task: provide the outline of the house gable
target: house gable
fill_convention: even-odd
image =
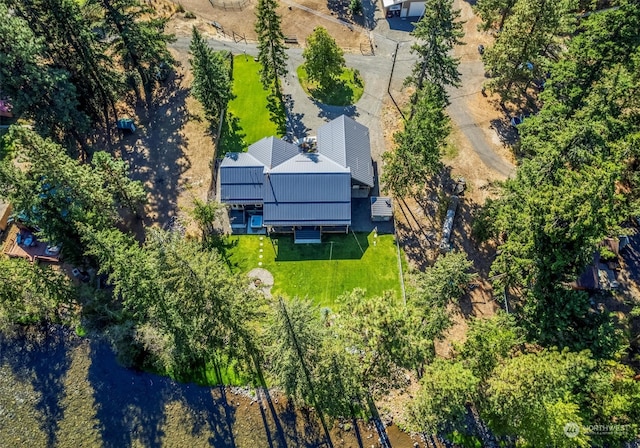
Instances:
[[[318,152],[330,158],[342,166],[350,169],[353,180],[361,184],[372,188],[374,184],[374,175],[371,157],[369,130],[365,127],[346,115],[343,115],[318,128]]]
[[[298,154],[298,155],[265,174],[263,192],[264,198],[263,223],[267,226],[292,226],[299,225],[332,226],[351,225],[350,171],[321,154]]]

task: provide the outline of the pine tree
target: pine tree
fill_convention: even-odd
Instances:
[[[0,83],[2,93],[10,99],[15,115],[33,120],[35,127],[42,135],[49,136],[59,141],[64,140],[70,133],[75,135],[86,130],[89,124],[89,118],[79,110],[76,87],[71,83],[69,73],[57,67],[42,55],[45,49],[42,39],[35,36],[25,20],[10,13],[5,5],[0,4]]]
[[[440,155],[450,131],[449,117],[444,113],[445,101],[444,91],[434,84],[428,83],[415,96],[416,100],[414,118],[405,123],[405,128],[393,136],[397,146],[394,151],[384,152],[383,157],[385,164],[382,176],[382,181],[385,190],[393,192],[396,197],[401,197],[414,194],[417,190],[424,186],[425,182],[441,168]]]
[[[229,74],[229,69],[222,53],[214,51],[208,47],[206,42],[196,27],[193,27],[192,40],[190,46],[191,62],[194,78],[192,88],[194,96],[202,103],[207,117],[212,124],[217,123],[221,112],[225,110],[229,101],[232,97],[231,88],[231,82]]]
[[[434,0],[426,2],[426,8],[424,14],[411,33],[418,42],[412,46],[412,52],[418,54],[418,59],[414,67],[412,76],[407,81],[415,86],[417,90],[421,90],[426,81],[440,87],[443,91],[446,86],[458,86],[460,82],[460,75],[458,71],[459,60],[451,55],[455,45],[460,45],[463,35],[462,22],[458,21],[461,11],[453,9],[453,0]],[[411,103],[415,104],[418,99],[414,97]]]
[[[156,13],[153,8],[142,3],[138,0],[93,0],[103,7],[105,12],[104,17],[105,26],[104,30],[107,35],[113,35],[118,37],[112,43],[126,71],[136,70],[144,88],[147,104],[151,102],[151,93],[160,64],[169,65],[173,64],[174,60],[167,48],[167,43],[175,41],[175,37],[164,33],[164,28],[168,19],[153,17]]]
[[[123,88],[122,76],[114,67],[114,61],[109,55],[107,44],[99,41],[98,36],[93,32],[91,22],[84,17],[78,3],[73,0],[31,0],[25,1],[5,0],[17,16],[26,20],[36,36],[42,39],[45,49],[41,56],[56,62],[58,66],[63,68],[70,74],[70,81],[74,84],[80,108],[96,123],[103,122],[109,126],[111,120],[116,118],[115,104]],[[64,54],[64,58],[59,57]]]
[[[49,139],[44,139],[33,131],[23,128],[12,127],[6,139],[9,148],[19,165],[9,156],[0,163],[0,196],[9,200],[29,224],[40,229],[41,237],[54,244],[63,244],[63,251],[77,255],[81,250],[79,239],[81,225],[87,225],[97,229],[113,226],[118,220],[114,196],[103,186],[104,180],[103,175],[87,164],[82,164],[68,156],[65,149]]]
[[[287,72],[286,62],[287,56],[285,52],[284,37],[281,27],[281,20],[276,11],[278,5],[277,0],[259,0],[256,11],[256,18],[255,29],[258,39],[258,59],[262,67],[260,71],[261,81],[265,89],[273,89],[273,95],[280,99],[281,91],[280,77],[286,76]]]
[[[474,7],[474,11],[482,20],[482,24],[478,26],[485,31],[491,29],[495,24],[497,30],[501,31],[507,18],[509,17],[517,0],[479,0]]]
[[[493,77],[488,84],[489,88],[500,94],[503,101],[520,98],[533,80],[544,77],[548,57],[555,58],[560,46],[557,37],[570,31],[573,20],[568,13],[575,7],[575,0],[552,1],[548,0],[519,0],[514,6],[511,14],[506,20],[504,28],[493,46],[486,50],[484,57],[486,69]]]

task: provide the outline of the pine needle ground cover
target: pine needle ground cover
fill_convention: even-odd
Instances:
[[[266,236],[242,235],[229,237],[227,255],[233,269],[240,275],[246,275],[250,270],[260,267],[269,270],[274,276],[274,286],[271,291],[274,296],[297,297],[308,297],[321,306],[333,307],[337,297],[356,288],[364,288],[370,296],[379,295],[388,290],[394,291],[397,297],[401,296],[397,251],[393,235],[378,235],[376,239],[373,232],[369,234],[356,232],[357,242],[353,234],[323,235],[323,242],[319,244],[294,244],[292,235],[283,235],[272,239]],[[407,269],[403,260],[403,270]]]
[[[223,127],[219,149],[219,155],[229,152],[241,152],[246,150],[248,146],[265,137],[278,135],[277,127],[270,119],[268,108],[268,91],[264,90],[259,76],[260,64],[251,57],[243,55],[234,56],[233,83],[233,90],[234,98],[229,102],[227,114]]]

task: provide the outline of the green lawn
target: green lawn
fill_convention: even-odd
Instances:
[[[268,92],[264,90],[259,77],[260,64],[251,57],[239,55],[234,58],[233,83],[233,93],[235,97],[229,104],[227,114],[222,131],[219,154],[221,155],[227,152],[244,152],[249,145],[267,136],[278,136],[278,128],[270,119],[267,100]]]
[[[366,288],[368,295],[378,295],[387,290],[394,290],[399,298],[401,296],[396,247],[393,235],[379,235],[374,246],[374,234],[355,233],[360,247],[352,234],[323,235],[323,244],[307,244],[293,245],[293,236],[282,236],[273,240],[265,235],[261,241],[259,236],[246,235],[229,237],[229,248],[227,252],[232,268],[242,275],[259,266],[259,261],[263,263],[262,267],[270,271],[274,277],[273,294],[289,297],[308,297],[321,306],[331,306],[338,296],[357,287]]]
[[[355,104],[362,96],[364,89],[364,85],[361,76],[354,69],[345,68],[340,76],[332,85],[322,89],[318,88],[317,83],[310,81],[307,73],[303,65],[297,67],[297,74],[303,89],[306,93],[320,102],[328,105],[345,106]]]

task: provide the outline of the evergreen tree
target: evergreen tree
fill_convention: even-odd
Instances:
[[[413,73],[407,81],[416,86],[417,92],[421,90],[426,82],[433,84],[443,91],[446,86],[458,86],[460,82],[460,75],[458,71],[459,60],[451,55],[455,45],[460,45],[463,36],[462,23],[458,20],[461,12],[453,9],[453,0],[434,0],[426,2],[424,15],[416,25],[411,34],[418,41],[412,47],[412,53],[417,53],[418,59],[413,69]],[[415,96],[412,100],[412,105],[418,101]],[[411,116],[413,117],[415,109],[413,107]]]
[[[257,34],[259,51],[258,58],[261,65],[260,75],[262,83],[266,91],[271,89],[273,95],[277,98],[281,98],[281,88],[280,77],[286,76],[287,72],[286,62],[287,56],[285,52],[284,39],[284,35],[281,28],[281,19],[276,10],[278,4],[276,0],[259,0],[256,10],[256,17],[255,30]]]
[[[396,145],[395,151],[383,153],[384,167],[381,179],[385,190],[390,191],[397,197],[412,195],[419,191],[432,176],[440,170],[441,166],[440,157],[450,130],[450,121],[444,110],[446,103],[444,91],[434,84],[428,83],[414,96],[417,100],[414,108],[415,114],[414,118],[406,122],[403,130],[393,135]]]
[[[467,368],[461,363],[438,359],[432,364],[426,367],[425,374],[420,383],[420,388],[408,411],[408,419],[411,430],[425,434],[435,434],[463,426],[463,421],[467,411],[466,404],[474,399],[477,393],[477,388],[479,381],[473,374],[471,370]]]
[[[138,207],[145,202],[147,194],[141,182],[137,181],[132,181],[129,176],[129,164],[122,160],[115,159],[110,155],[102,150],[94,154],[91,163],[102,177],[104,187],[120,205],[128,209],[133,212],[138,216]]]
[[[68,133],[76,135],[87,130],[90,120],[79,108],[76,88],[71,82],[68,72],[55,66],[49,59],[43,56],[45,49],[42,39],[35,36],[25,20],[10,13],[6,5],[0,3],[0,83],[2,94],[7,96],[11,102],[14,115],[33,120],[36,130],[43,135],[52,137],[58,141],[64,140]]]
[[[593,260],[593,254],[604,237],[619,234],[621,224],[639,211],[636,140],[640,129],[635,118],[640,108],[637,96],[628,94],[640,85],[639,29],[640,11],[636,6],[623,6],[619,9],[591,15],[582,24],[578,35],[569,42],[567,50],[551,68],[551,76],[543,93],[544,105],[539,114],[526,120],[519,129],[522,151],[531,157],[523,161],[515,178],[506,181],[500,188],[500,197],[495,201],[489,201],[485,209],[488,226],[500,245],[500,252],[492,266],[496,287],[505,288],[520,301],[522,316],[530,337],[544,344],[568,346],[578,349],[588,347],[599,357],[608,356],[619,348],[619,341],[607,314],[591,314],[588,294],[567,289],[567,284],[573,282]]]
[[[124,69],[128,72],[136,70],[144,88],[147,104],[151,102],[151,93],[160,64],[171,65],[174,61],[167,48],[168,43],[175,41],[175,37],[164,32],[167,18],[157,18],[154,8],[144,4],[139,0],[92,0],[104,8],[105,34],[118,36],[112,43]]]
[[[582,431],[574,438],[568,438],[563,431],[565,424],[572,422],[579,425],[586,424],[580,408],[580,393],[585,383],[596,367],[588,352],[577,353],[571,352],[544,351],[538,354],[528,354],[514,357],[497,366],[488,382],[488,387],[482,391],[486,398],[481,413],[493,431],[500,435],[516,435],[519,445],[532,447],[549,446],[563,447],[588,446],[589,436]]]
[[[98,36],[93,32],[91,22],[84,17],[77,2],[73,0],[30,0],[26,1],[6,0],[16,15],[26,20],[36,36],[42,39],[46,51],[41,55],[49,60],[57,62],[57,66],[65,69],[70,74],[70,80],[75,87],[80,109],[90,117],[93,122],[110,124],[110,120],[115,119],[117,115],[115,105],[123,88],[122,77],[114,68],[114,61],[109,55],[107,43],[99,41]],[[65,58],[59,58],[62,53]]]
[[[53,244],[63,244],[62,250],[69,254],[78,255],[81,250],[79,233],[81,225],[90,225],[96,229],[100,229],[113,226],[118,219],[115,207],[115,200],[111,193],[103,187],[104,181],[102,175],[87,164],[83,165],[68,156],[64,148],[48,139],[44,139],[30,129],[12,127],[6,139],[10,152],[15,158],[6,157],[0,164],[0,195],[11,202],[29,224],[40,229],[42,237]]]
[[[466,339],[460,352],[461,357],[470,368],[475,376],[481,380],[485,380],[490,377],[494,369],[502,362],[511,356],[516,347],[524,343],[523,332],[517,325],[514,315],[499,312],[494,316],[487,318],[475,318],[470,323]]]
[[[214,51],[209,47],[196,27],[193,27],[192,40],[190,46],[191,62],[194,78],[192,88],[193,94],[202,104],[205,110],[205,114],[211,123],[214,124],[218,122],[221,112],[225,110],[229,101],[232,97],[231,88],[231,82],[229,74],[229,68],[222,54]]]
[[[488,84],[489,88],[499,93],[503,101],[520,98],[532,81],[543,78],[548,69],[547,58],[555,58],[559,50],[558,36],[571,32],[574,20],[569,12],[575,10],[575,0],[552,1],[548,0],[521,0],[516,2],[511,14],[506,20],[504,28],[493,46],[486,50],[484,57],[486,69],[493,77]]]
[[[479,0],[474,6],[474,12],[482,19],[482,23],[479,28],[486,31],[495,26],[498,31],[501,31],[507,18],[509,17],[517,0]]]
[[[346,350],[355,357],[359,366],[359,382],[368,393],[380,393],[396,386],[401,379],[400,374],[403,368],[418,370],[424,361],[430,354],[431,346],[430,341],[425,338],[419,323],[420,319],[414,307],[404,307],[391,292],[385,292],[381,297],[367,297],[364,290],[358,288],[338,298],[342,308],[335,318],[336,332]]]
[[[266,333],[267,341],[266,358],[268,362],[268,370],[273,376],[279,386],[292,398],[299,403],[316,404],[315,385],[311,372],[319,361],[320,349],[326,334],[320,320],[319,309],[308,300],[297,299],[290,301],[279,300]]]
[[[39,265],[23,259],[0,257],[0,331],[12,324],[33,324],[43,322],[64,322],[64,307],[71,307],[76,301],[76,295],[68,277],[46,265]]]
[[[212,362],[219,373],[219,359],[228,359],[247,369],[255,350],[255,322],[263,313],[263,301],[257,293],[249,290],[243,279],[234,276],[216,251],[203,251],[198,242],[185,240],[180,234],[151,229],[142,248],[131,238],[114,229],[96,231],[86,226],[82,235],[88,250],[87,254],[96,258],[102,273],[107,273],[116,295],[120,297],[127,313],[134,318],[135,325],[144,330],[148,342],[160,339],[164,341],[155,345],[154,366],[168,373],[180,376],[204,367],[205,363]]]

